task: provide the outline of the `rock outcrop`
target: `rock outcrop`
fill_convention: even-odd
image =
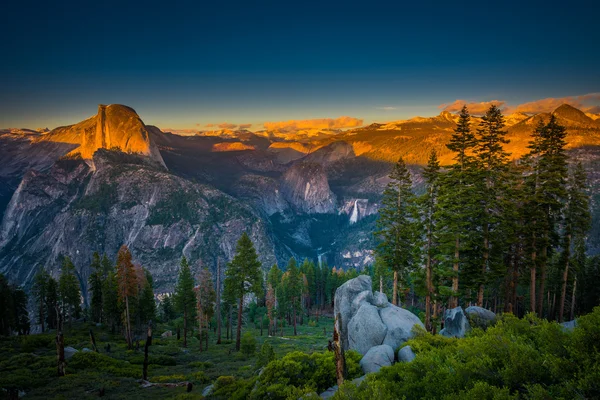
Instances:
[[[468,320],[461,306],[452,309],[446,310],[444,316],[444,329],[440,330],[440,334],[444,336],[449,337],[463,338],[470,329],[470,325]]]
[[[391,365],[394,359],[394,350],[413,336],[415,326],[425,327],[417,316],[406,310],[388,303],[386,295],[378,292],[373,296],[371,278],[366,275],[360,275],[359,277],[349,280],[337,289],[335,295],[334,314],[342,317],[341,338],[344,349],[355,350],[364,355],[364,373],[373,372],[383,365]]]
[[[321,165],[316,163],[300,162],[289,168],[283,175],[281,187],[282,192],[287,201],[297,210],[309,214],[333,213],[336,209],[336,197],[330,188],[325,170]]]
[[[478,327],[485,329],[494,323],[496,319],[496,314],[493,312],[484,308],[476,306],[471,306],[465,309],[465,313],[468,317],[470,325]]]

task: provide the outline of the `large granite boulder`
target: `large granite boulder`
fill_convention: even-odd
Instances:
[[[349,349],[355,350],[364,355],[374,346],[382,345],[388,329],[380,317],[377,307],[367,303],[364,303],[352,318],[348,325],[348,331]]]
[[[386,366],[390,366],[394,361],[394,352],[392,348],[388,345],[383,344],[378,346],[372,347],[364,356],[360,361],[360,365],[363,370],[364,374],[378,372],[382,367]]]
[[[496,314],[493,312],[484,308],[476,306],[471,306],[467,308],[466,307],[465,311],[471,325],[485,329],[494,323],[496,319]]]
[[[398,351],[398,360],[401,362],[410,362],[412,361],[417,357],[410,346],[405,346]]]
[[[351,309],[352,311],[352,315],[355,315],[362,305],[366,303],[369,304],[373,304],[373,295],[371,291],[372,290],[365,290],[357,295],[353,300]]]
[[[341,336],[343,348],[349,349],[348,332],[347,328],[352,315],[352,304],[357,295],[367,290],[372,290],[372,284],[370,276],[365,275],[361,275],[356,278],[349,280],[339,287],[337,289],[335,294],[334,309],[334,316],[341,315]]]
[[[445,310],[444,319],[444,329],[440,330],[440,334],[444,336],[449,337],[463,338],[470,329],[470,325],[466,316],[461,306],[451,309]]]
[[[407,310],[390,304],[389,306],[378,310],[383,323],[387,328],[387,332],[383,341],[383,344],[389,345],[394,350],[409,339],[413,337],[413,327],[416,325],[421,326],[424,330],[424,325],[416,315]]]

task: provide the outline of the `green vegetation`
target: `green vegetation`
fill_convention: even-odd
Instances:
[[[101,213],[105,214],[109,212],[111,207],[118,202],[118,189],[116,184],[102,182],[94,193],[81,197],[75,204],[75,209],[80,209],[87,210],[94,213]]]
[[[198,217],[196,213],[194,204],[198,198],[198,194],[190,191],[181,190],[158,202],[151,208],[149,216],[147,220],[147,225],[168,225],[182,220],[186,220],[193,224],[198,222]]]

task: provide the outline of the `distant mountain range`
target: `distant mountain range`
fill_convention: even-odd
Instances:
[[[344,131],[333,129],[278,131],[220,130],[185,136],[167,132],[145,124],[133,109],[119,105],[100,105],[96,115],[74,125],[48,130],[0,129],[0,213],[3,217],[0,227],[0,271],[16,281],[28,285],[38,268],[45,267],[58,274],[60,256],[69,254],[77,266],[82,285],[86,285],[92,252],[97,251],[114,257],[120,245],[126,243],[132,250],[135,259],[152,272],[159,291],[172,291],[180,257],[186,255],[195,269],[207,264],[214,270],[218,259],[225,262],[232,258],[237,238],[243,230],[249,232],[256,244],[265,269],[275,262],[285,263],[289,257],[321,259],[334,267],[359,268],[373,261],[373,230],[380,199],[392,163],[402,156],[410,166],[417,191],[421,184],[420,171],[432,149],[436,150],[444,164],[452,162],[452,154],[445,148],[458,116],[447,112],[431,118],[416,117],[408,120],[369,125]],[[552,113],[568,128],[567,140],[571,157],[585,162],[594,199],[594,228],[589,241],[590,251],[600,250],[600,212],[598,208],[600,181],[600,117],[563,104]],[[506,117],[509,143],[506,147],[515,159],[526,153],[530,135],[539,119],[547,120],[551,114],[530,115],[516,113]],[[473,117],[475,129],[479,118]]]

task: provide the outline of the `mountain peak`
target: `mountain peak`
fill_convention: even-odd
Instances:
[[[593,122],[593,120],[589,117],[582,111],[570,105],[566,104],[562,104],[562,105],[555,109],[553,113],[556,116],[573,122],[580,123],[584,124]]]

